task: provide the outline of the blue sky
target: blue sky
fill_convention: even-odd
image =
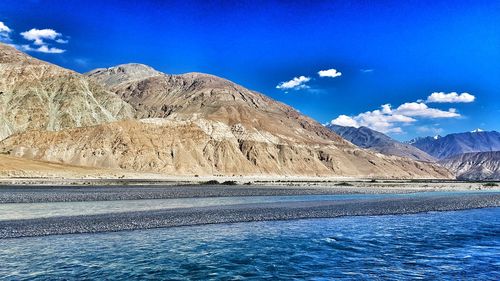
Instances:
[[[2,0],[0,6],[0,40],[15,45],[36,57],[80,72],[131,62],[148,64],[161,71],[174,74],[196,71],[218,75],[284,102],[323,123],[334,121],[340,124],[364,125],[386,132],[397,139],[404,140],[419,136],[468,131],[478,127],[489,130],[500,130],[498,119],[500,112],[500,1],[489,0],[420,1],[239,1],[98,1],[24,1]],[[322,70],[331,70],[322,76],[317,73]]]

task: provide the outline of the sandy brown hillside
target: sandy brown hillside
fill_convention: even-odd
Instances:
[[[343,139],[317,122],[301,114],[294,109],[284,104],[271,99],[264,95],[247,89],[228,80],[211,75],[198,73],[191,73],[180,75],[169,75],[161,73],[147,66],[136,64],[129,64],[106,69],[99,69],[88,73],[89,76],[102,83],[130,104],[136,109],[138,118],[167,118],[171,120],[190,120],[203,119],[222,122],[230,126],[239,126],[248,131],[268,132],[277,137],[310,143],[323,143],[333,141],[340,146],[347,145]]]
[[[34,129],[53,130],[92,125],[133,117],[133,109],[114,94],[108,91],[100,85],[80,74],[33,58],[9,46],[0,43],[0,141],[14,133]]]
[[[377,154],[351,146],[340,148],[333,144],[313,145],[282,139],[269,135],[267,139],[258,134],[242,136],[231,127],[221,122],[200,119],[195,121],[171,121],[163,119],[146,119],[141,121],[124,121],[83,128],[70,129],[58,132],[32,131],[16,135],[0,143],[0,151],[15,156],[76,165],[111,168],[179,175],[211,175],[215,174],[234,175],[315,175],[399,178],[413,178],[450,177],[449,172],[437,166],[405,159]]]

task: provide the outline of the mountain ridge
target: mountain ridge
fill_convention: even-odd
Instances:
[[[413,146],[399,142],[382,133],[363,126],[358,128],[329,124],[325,126],[332,130],[348,141],[360,147],[370,149],[384,154],[405,157],[420,161],[435,162],[435,158]]]
[[[439,159],[444,159],[452,156],[470,152],[478,152],[495,151],[500,150],[500,133],[496,131],[477,131],[475,132],[468,132],[449,134],[445,136],[418,138],[408,142],[409,143],[418,148]]]

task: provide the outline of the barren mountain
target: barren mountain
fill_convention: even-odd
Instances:
[[[100,69],[87,73],[90,77],[104,84],[136,109],[136,118],[166,118],[170,120],[191,120],[204,119],[214,121],[219,121],[230,126],[241,127],[250,132],[269,132],[278,137],[295,141],[300,140],[305,142],[322,143],[333,141],[340,146],[347,145],[344,140],[315,121],[301,114],[289,106],[271,99],[261,94],[247,89],[230,81],[212,75],[197,73],[191,73],[179,75],[169,75],[161,73],[147,66],[136,64],[129,64],[105,69]],[[136,73],[143,73],[142,79]]]
[[[455,173],[458,179],[469,180],[500,180],[500,151],[494,151],[492,152],[487,152],[465,153],[441,160],[438,162]]]
[[[443,137],[440,136],[432,137],[419,138],[406,142],[422,150],[439,159],[448,158],[455,155],[472,152],[479,152],[496,151],[500,150],[500,133],[495,131],[488,131],[476,130],[471,132],[457,133],[447,135]]]
[[[85,76],[74,72],[33,58],[9,46],[0,43],[0,141],[15,133],[33,129],[40,129],[53,131],[68,128],[92,125],[133,117],[133,110],[129,105],[114,94]]]
[[[400,156],[420,161],[431,162],[435,162],[435,158],[409,144],[405,144],[395,140],[384,134],[366,127],[358,127],[360,128],[341,126],[330,124],[326,126],[326,127],[332,130],[345,139],[358,146],[382,153],[382,154]]]
[[[0,152],[19,157],[67,164],[179,175],[211,175],[215,174],[234,175],[317,175],[398,178],[446,178],[452,176],[448,171],[436,165],[414,161],[393,156],[387,156],[359,148],[346,141],[330,130],[286,105],[224,79],[211,75],[196,73],[177,75],[164,74],[144,65],[130,64],[111,68],[94,70],[88,74],[94,85],[102,84],[132,106],[137,120],[120,121],[89,126],[64,129],[59,131],[31,130],[13,135],[0,143]],[[80,108],[79,114],[84,114],[88,108]]]

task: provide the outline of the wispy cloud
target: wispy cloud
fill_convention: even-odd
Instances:
[[[282,82],[277,85],[276,88],[282,90],[295,90],[308,88],[308,87],[305,83],[309,82],[312,78],[304,76],[298,76],[300,77],[295,77],[292,79],[288,81]]]
[[[434,92],[428,97],[426,101],[429,103],[470,103],[475,101],[475,96],[465,92],[460,94],[456,92],[447,93],[441,92]]]
[[[374,72],[374,69],[361,69],[359,70],[363,73],[369,73]]]
[[[327,70],[322,70],[318,71],[318,75],[321,77],[329,77],[333,78],[338,77],[342,75],[343,74],[335,69],[329,69]]]
[[[9,27],[2,22],[0,20],[0,42],[4,42],[7,43],[11,42],[10,33],[13,31]]]
[[[65,52],[66,50],[59,48],[50,46],[51,43],[55,43],[64,44],[68,43],[68,40],[64,38],[62,34],[58,32],[53,29],[40,29],[34,28],[28,31],[22,32],[19,34],[25,39],[32,42],[34,46],[26,45],[21,45],[21,49],[25,51],[33,51],[45,53],[58,54]]]
[[[54,47],[50,47],[46,45],[44,45],[37,47],[33,48],[29,45],[21,45],[19,48],[24,51],[32,51],[45,53],[56,54],[64,53],[65,51],[65,50]]]

